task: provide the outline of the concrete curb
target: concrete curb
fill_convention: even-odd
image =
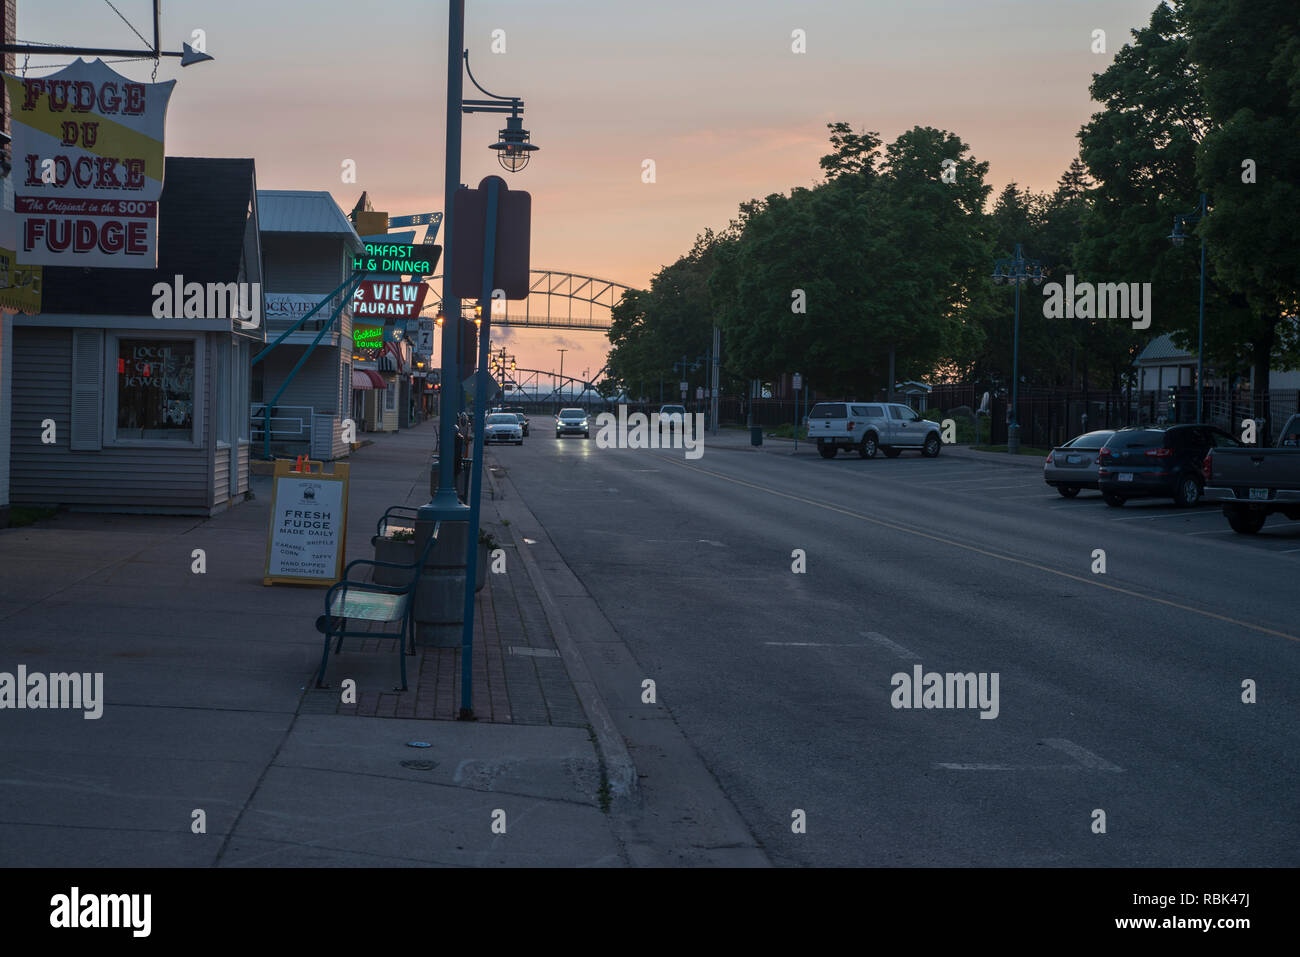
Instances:
[[[580,703],[595,735],[597,747],[612,796],[624,799],[636,798],[638,774],[623,737],[618,731],[607,707],[573,638],[560,607],[546,585],[543,574],[534,557],[523,547],[515,549],[538,596],[548,623]],[[493,476],[493,485],[504,494],[508,488],[513,500],[513,507],[527,512],[532,522],[539,529],[543,528],[517,493],[509,479],[507,469]]]
[[[941,453],[974,460],[1018,467],[1037,469],[1041,471],[1043,467],[1043,459],[1035,455],[1010,455],[1005,453],[977,451],[964,446],[945,446]]]

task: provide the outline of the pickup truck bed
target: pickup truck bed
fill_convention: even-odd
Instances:
[[[1259,531],[1268,515],[1280,513],[1292,520],[1300,520],[1300,413],[1292,417],[1283,428],[1280,448],[1214,448],[1206,457],[1203,468],[1205,479],[1204,499],[1222,503],[1225,516],[1234,530],[1242,534],[1253,534]]]

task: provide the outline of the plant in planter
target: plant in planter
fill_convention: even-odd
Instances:
[[[501,547],[500,542],[487,530],[480,527],[478,539],[476,578],[475,590],[479,591],[485,586],[488,564],[492,551]]]
[[[415,535],[412,529],[396,529],[383,536],[374,536],[372,540],[376,561],[400,564],[409,564],[415,560]],[[409,579],[409,573],[404,570],[380,566],[375,568],[373,574],[373,581],[378,584],[391,585],[402,585]]]

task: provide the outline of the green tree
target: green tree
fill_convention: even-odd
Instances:
[[[1167,332],[1181,348],[1196,348],[1198,318],[1199,260],[1191,250],[1174,248],[1168,240],[1174,215],[1195,209],[1201,188],[1197,175],[1197,152],[1214,125],[1201,92],[1201,71],[1192,57],[1183,0],[1158,5],[1147,27],[1133,31],[1133,42],[1122,47],[1107,71],[1094,76],[1090,94],[1104,107],[1079,132],[1082,160],[1096,181],[1076,252],[1079,282],[1152,282],[1152,324],[1149,330],[1134,330],[1123,320],[1100,320],[1092,326],[1116,382],[1131,369],[1131,357],[1148,340]],[[1244,296],[1222,285],[1213,256],[1207,273],[1205,349],[1208,361],[1231,370],[1261,332]]]
[[[1246,302],[1250,316],[1234,330],[1249,345],[1258,412],[1263,407],[1262,392],[1268,388],[1269,368],[1300,364],[1296,317],[1300,309],[1300,264],[1295,223],[1300,210],[1300,17],[1294,0],[1253,0],[1248,4],[1187,0],[1185,7],[1190,59],[1194,62],[1205,107],[1213,121],[1200,144],[1196,165],[1197,185],[1212,198],[1212,209],[1201,227],[1217,280]]]

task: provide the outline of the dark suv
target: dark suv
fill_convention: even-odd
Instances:
[[[1205,456],[1211,448],[1241,446],[1230,435],[1213,426],[1188,424],[1165,427],[1142,427],[1117,430],[1098,454],[1098,487],[1108,507],[1121,507],[1128,498],[1151,497],[1170,497],[1179,508],[1193,506],[1200,498],[1204,480],[1201,468]]]

